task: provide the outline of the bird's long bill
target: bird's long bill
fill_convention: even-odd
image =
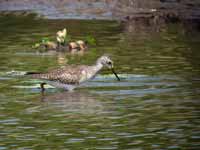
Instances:
[[[116,76],[117,80],[120,81],[120,79],[114,69],[115,68],[111,68],[112,73]]]

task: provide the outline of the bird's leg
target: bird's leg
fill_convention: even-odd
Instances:
[[[44,85],[47,84],[43,82],[43,83],[40,84],[40,86],[43,93],[45,90]]]

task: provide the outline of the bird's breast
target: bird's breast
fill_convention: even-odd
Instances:
[[[80,83],[88,80],[93,78],[95,74],[91,71],[89,71],[83,70],[81,73]]]

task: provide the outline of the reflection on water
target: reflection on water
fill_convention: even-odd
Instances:
[[[200,132],[199,127],[200,121],[199,117],[200,81],[199,75],[200,71],[199,56],[200,41],[199,33],[189,34],[179,25],[170,25],[165,28],[160,33],[145,32],[145,28],[142,28],[145,34],[136,34],[123,33],[119,24],[115,22],[105,21],[43,20],[35,20],[31,18],[15,17],[0,17],[0,115],[0,149],[4,150],[42,150],[57,149],[61,150],[72,149],[118,149],[122,150],[143,149],[199,149]],[[122,80],[118,82],[109,70],[104,70],[93,80],[85,84],[73,92],[67,92],[49,87],[42,95],[38,85],[39,81],[25,78],[19,76],[25,71],[45,71],[66,64],[93,64],[98,57],[105,53],[110,53],[114,61],[116,70]],[[56,31],[67,26],[70,33],[75,39],[82,39],[86,35],[91,35],[97,39],[97,46],[91,47],[85,55],[71,55],[53,52],[47,52],[43,53],[30,49],[30,45],[44,36],[48,36],[53,40]]]
[[[98,95],[91,94],[87,92],[75,91],[69,92],[65,91],[65,92],[54,93],[48,94],[44,92],[41,97],[41,99],[48,107],[52,107],[52,109],[58,108],[56,109],[62,110],[66,112],[73,112],[87,114],[87,115],[96,113],[97,114],[99,112],[104,111],[104,107],[101,102],[101,101],[96,99],[96,96]]]

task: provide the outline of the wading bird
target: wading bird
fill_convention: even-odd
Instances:
[[[114,70],[113,62],[108,56],[104,55],[97,59],[96,63],[95,64],[90,66],[88,65],[80,65],[74,66],[76,65],[70,65],[62,67],[57,69],[51,70],[45,73],[29,72],[26,73],[26,75],[31,77],[34,78],[43,80],[43,81],[40,85],[40,86],[43,92],[45,90],[44,85],[47,84],[51,85],[58,88],[62,88],[66,90],[70,91],[79,86],[83,83],[95,77],[100,70],[105,66],[109,68],[116,77],[119,82],[120,80],[120,79]]]

